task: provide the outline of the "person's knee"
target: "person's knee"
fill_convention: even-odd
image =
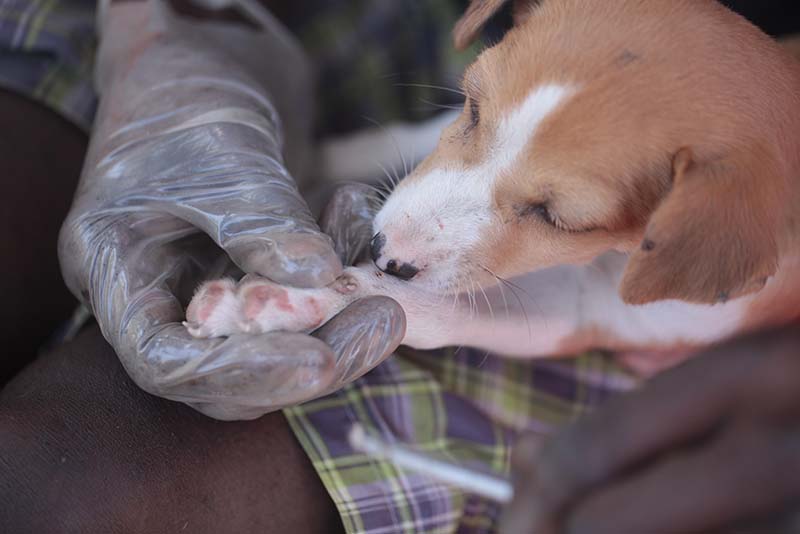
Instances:
[[[147,532],[185,529],[192,532],[330,532],[341,528],[336,511],[301,448],[295,441],[282,414],[276,413],[251,422],[223,423],[205,417],[187,407],[148,395],[133,384],[97,331],[83,335],[70,346],[45,356],[27,368],[0,393],[0,478],[0,532]]]

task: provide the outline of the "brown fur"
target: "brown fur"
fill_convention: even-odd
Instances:
[[[486,23],[506,2],[506,0],[474,0],[469,6],[465,13],[458,22],[454,30],[454,42],[456,49],[463,50],[477,38]]]
[[[553,0],[540,3],[524,2],[530,15],[499,44],[483,53],[467,71],[465,89],[480,105],[481,125],[465,135],[469,112],[446,132],[438,149],[420,169],[452,161],[467,165],[482,158],[492,127],[535,88],[547,83],[576,86],[577,94],[546,119],[517,165],[496,185],[494,205],[503,223],[492,230],[476,253],[481,264],[506,277],[557,264],[586,262],[610,248],[633,253],[620,292],[626,302],[638,304],[669,298],[708,304],[758,291],[775,271],[782,255],[796,252],[800,201],[800,68],[788,53],[747,21],[711,0]],[[504,1],[475,1],[455,29],[456,44],[466,46]],[[537,220],[518,216],[519,206],[545,199],[566,229],[555,229]]]
[[[667,298],[699,303],[722,302],[760,290],[777,270],[779,221],[783,218],[781,199],[786,197],[787,185],[769,150],[742,152],[717,161],[696,164],[689,149],[683,149],[676,155],[672,189],[650,219],[642,246],[632,254],[625,272],[620,291],[625,302],[639,304]]]
[[[460,19],[453,31],[454,45],[457,50],[463,50],[471,44],[478,37],[486,22],[506,4],[508,0],[475,0],[470,5],[465,13]],[[514,0],[512,7],[512,15],[515,24],[520,24],[530,12],[531,8],[539,0]]]

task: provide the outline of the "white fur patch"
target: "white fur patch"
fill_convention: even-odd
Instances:
[[[534,136],[542,122],[569,96],[575,91],[571,87],[553,84],[541,86],[530,94],[521,105],[516,108],[504,118],[497,129],[495,146],[490,163],[498,172],[506,169],[513,164]]]
[[[499,177],[512,166],[534,137],[540,125],[567,97],[574,93],[572,88],[560,85],[545,85],[536,89],[500,122],[490,146],[485,151],[488,157],[477,166],[437,168],[410,182],[402,184],[389,198],[375,218],[374,231],[385,233],[387,241],[378,267],[385,267],[387,261],[393,259],[399,263],[410,263],[423,270],[436,266],[426,277],[428,282],[443,290],[450,290],[464,256],[479,240],[483,230],[492,220],[492,194],[494,186]]]

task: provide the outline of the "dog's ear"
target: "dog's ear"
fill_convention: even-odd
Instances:
[[[519,24],[531,11],[538,0],[472,0],[467,10],[457,23],[453,31],[454,45],[457,50],[463,50],[474,42],[490,18],[496,14],[505,4],[512,2],[512,11],[514,24]]]
[[[779,44],[796,59],[800,61],[800,34],[796,34],[789,37],[785,37],[778,40]]]
[[[735,156],[709,162],[696,162],[690,149],[681,149],[674,158],[672,188],[650,218],[640,248],[632,253],[624,272],[619,291],[623,301],[629,304],[640,304],[669,299],[708,304],[721,302],[760,290],[777,269],[778,257],[777,233],[786,181],[768,151],[740,152]]]

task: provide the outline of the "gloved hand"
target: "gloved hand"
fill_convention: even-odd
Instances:
[[[93,312],[105,336],[136,383],[153,394],[186,403],[218,419],[245,419],[322,395],[363,374],[388,356],[404,336],[405,323],[401,308],[390,299],[376,298],[356,302],[313,336],[285,333],[206,340],[194,340],[180,323],[192,291],[203,280],[227,273],[255,273],[285,284],[310,287],[327,284],[340,274],[342,266],[331,239],[319,230],[282,161],[279,118],[263,85],[244,66],[255,62],[235,55],[242,50],[280,58],[272,84],[296,83],[290,71],[304,60],[284,34],[257,33],[238,34],[239,46],[212,27],[180,21],[156,0],[139,3],[118,3],[101,12],[102,32],[97,79],[101,102],[81,180],[73,206],[60,235],[59,254],[67,285]],[[341,212],[326,217],[328,224],[363,229],[363,199],[345,191],[335,201]],[[335,232],[337,251],[343,255],[366,242],[362,233]]]

